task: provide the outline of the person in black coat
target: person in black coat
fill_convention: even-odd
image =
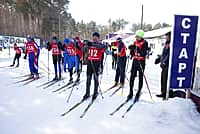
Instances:
[[[168,73],[169,63],[170,49],[171,33],[172,32],[169,32],[165,34],[166,38],[165,46],[164,47],[162,53],[162,55],[157,58],[155,62],[155,64],[161,63],[160,64],[160,66],[162,70],[161,73],[161,94],[155,96],[159,97],[163,97],[161,98],[165,99],[167,90],[167,85]],[[174,91],[170,90],[169,95],[169,97],[172,97],[173,96],[173,92]]]

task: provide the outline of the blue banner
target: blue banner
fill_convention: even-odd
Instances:
[[[175,15],[175,20],[174,24],[173,37],[171,59],[171,63],[169,87],[171,89],[191,89],[192,83],[193,70],[194,60],[196,42],[197,36],[198,20],[198,16],[189,16],[179,15]]]

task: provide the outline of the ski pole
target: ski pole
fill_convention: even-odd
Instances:
[[[147,86],[147,88],[149,92],[150,98],[151,96],[152,101],[154,101],[150,90],[149,85],[147,81],[146,77],[144,73],[144,71],[141,65],[140,61],[139,60],[139,64],[143,74],[143,76],[145,80],[145,82]]]
[[[73,90],[75,86],[76,85],[74,85],[71,90],[67,100],[67,104],[68,103],[71,97]]]
[[[126,72],[127,72],[129,64],[129,55],[128,57],[126,69],[125,73]]]
[[[103,64],[103,71],[107,60],[107,53]],[[99,83],[101,84],[101,82],[103,78],[103,73]]]
[[[49,67],[49,50],[48,53],[48,82],[49,80],[49,72],[50,74],[49,70],[50,72]]]

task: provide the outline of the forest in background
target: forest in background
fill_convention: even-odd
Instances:
[[[108,25],[101,25],[96,23],[94,19],[89,22],[84,22],[83,20],[79,22],[74,19],[71,13],[68,12],[68,8],[70,1],[68,0],[0,0],[0,35],[21,36],[31,35],[35,37],[39,37],[42,39],[49,39],[54,35],[58,36],[62,41],[65,37],[72,36],[79,36],[85,39],[90,39],[93,32],[98,30],[101,34],[103,38],[105,34],[115,32],[126,27],[126,25],[131,24],[132,28],[130,29],[134,32],[141,28],[141,24],[134,22],[129,22],[121,18],[116,20],[112,20],[108,18]],[[171,26],[166,23],[162,23],[158,22],[158,23],[154,25],[145,23],[143,25],[143,30],[148,31],[161,28]]]

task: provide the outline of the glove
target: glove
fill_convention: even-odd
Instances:
[[[50,47],[50,42],[47,42],[46,50],[47,49],[51,48]]]
[[[157,64],[161,62],[161,56],[158,56],[155,60],[155,64]]]
[[[161,63],[160,66],[162,69],[166,68],[166,64],[165,63]]]
[[[160,61],[158,58],[156,58],[154,64],[158,64]]]
[[[24,59],[27,59],[27,55],[26,56],[25,54]]]

